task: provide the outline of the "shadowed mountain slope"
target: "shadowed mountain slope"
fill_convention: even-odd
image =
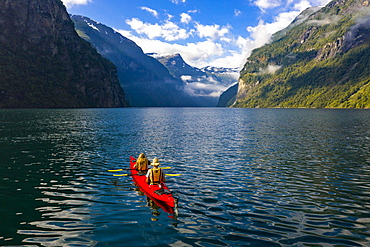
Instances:
[[[51,0],[47,1],[37,0],[13,0],[0,2],[0,107],[20,107],[24,108],[39,107],[119,107],[127,105],[122,88],[119,83],[115,66],[101,55],[87,42],[80,38],[74,30],[74,26],[61,0]]]

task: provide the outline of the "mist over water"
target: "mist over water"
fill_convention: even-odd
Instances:
[[[370,110],[260,109],[188,108],[126,108],[116,109],[0,110],[0,245],[47,246],[290,246],[370,246]],[[163,166],[172,166],[166,173],[182,173],[177,177],[167,177],[167,185],[179,199],[179,217],[174,217],[151,203],[135,186],[130,177],[115,177],[107,169],[128,168],[130,155],[136,156],[143,151],[151,159],[158,157]]]

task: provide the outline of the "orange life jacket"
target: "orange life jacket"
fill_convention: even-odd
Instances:
[[[136,165],[137,170],[142,171],[148,170],[148,163],[149,163],[148,159],[144,158],[141,158],[137,160]]]
[[[161,168],[155,167],[153,168],[152,168],[149,175],[150,179],[150,184],[152,185],[156,185],[161,183],[162,180],[163,182],[163,173]]]

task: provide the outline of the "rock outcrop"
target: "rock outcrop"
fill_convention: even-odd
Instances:
[[[61,0],[1,0],[0,5],[0,107],[20,107],[24,108],[35,107],[120,107],[127,106],[123,90],[119,83],[115,66],[101,55],[87,42],[80,38],[74,30],[74,26]]]

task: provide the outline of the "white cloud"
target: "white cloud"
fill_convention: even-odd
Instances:
[[[224,57],[219,57],[211,61],[211,65],[216,67],[233,68],[241,68],[244,64],[246,60],[246,58],[250,55],[250,51],[249,50],[246,50],[242,51],[236,51],[229,54],[231,55],[222,56]]]
[[[145,53],[157,53],[163,55],[169,55],[177,53],[180,53],[184,60],[191,65],[199,68],[211,65],[212,61],[224,55],[225,51],[221,44],[211,41],[204,41],[191,43],[181,44],[173,44],[166,42],[158,40],[137,37],[137,36],[132,34],[132,32],[124,30],[115,30],[124,36],[134,41],[138,45],[142,48]],[[228,65],[231,66],[231,64]]]
[[[126,23],[134,30],[139,34],[143,34],[145,35],[150,39],[158,38],[162,38],[167,41],[172,41],[177,40],[184,39],[188,38],[190,34],[188,32],[185,28],[184,30],[174,23],[169,21],[165,21],[162,25],[156,24],[145,23],[140,20],[136,18],[132,18],[131,20],[126,20]]]
[[[175,4],[186,3],[186,0],[171,0],[171,2]]]
[[[274,22],[270,23],[265,23],[264,21],[260,20],[258,25],[253,27],[249,26],[247,30],[250,34],[250,35],[253,40],[253,49],[261,46],[269,42],[271,35],[284,28],[288,26],[300,12],[301,11],[292,11],[290,12],[285,12],[281,13],[277,16],[274,18]]]
[[[236,9],[234,11],[234,16],[239,16],[242,12],[240,10]]]
[[[312,6],[324,6],[330,2],[332,0],[312,0],[310,1]]]
[[[288,12],[292,10],[297,10],[302,11],[307,8],[309,7],[316,6],[324,6],[329,2],[332,0],[254,0],[253,3],[256,6],[260,8],[263,13],[264,13],[269,9],[278,9],[278,11],[283,12]]]
[[[62,1],[65,5],[68,8],[72,7],[74,5],[85,5],[93,1],[91,0],[62,0]]]
[[[263,11],[265,11],[267,9],[275,8],[281,5],[280,1],[278,0],[256,0],[255,2],[254,0],[254,5],[255,5],[261,9]]]
[[[301,12],[302,11],[310,7],[312,7],[312,6],[309,1],[305,0],[303,0],[299,2],[294,4],[293,9]]]
[[[152,14],[153,16],[158,17],[158,12],[157,11],[147,7],[142,6],[144,7],[140,7],[140,9],[141,9],[148,12]]]
[[[182,13],[181,15],[180,13],[181,18],[181,22],[184,23],[188,24],[192,19],[190,15],[186,13]]]
[[[224,37],[228,32],[229,34],[229,28],[231,27],[222,27],[221,29],[220,25],[204,25],[197,23],[195,26],[197,33],[200,38],[204,38],[208,37],[212,39],[212,40],[216,40],[220,38],[220,37]]]
[[[167,13],[167,21],[170,21],[174,16],[170,14]]]
[[[193,76],[187,75],[182,75],[181,78],[184,82],[188,82],[193,80],[192,77]]]

